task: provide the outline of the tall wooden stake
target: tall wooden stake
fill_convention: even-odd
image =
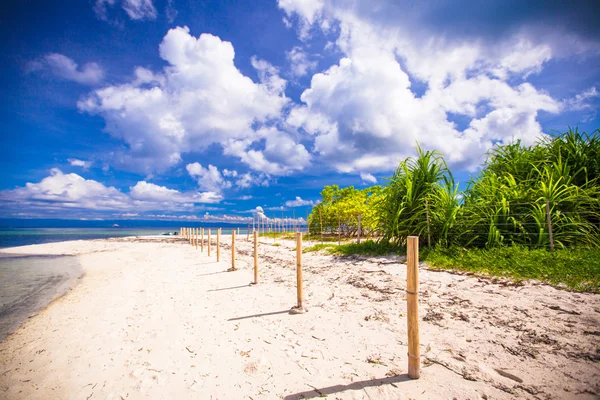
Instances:
[[[418,379],[420,376],[420,355],[419,332],[418,307],[418,280],[419,240],[418,236],[409,236],[407,244],[407,309],[408,331],[408,376],[413,379]]]
[[[341,245],[341,226],[339,212],[338,210],[338,241],[338,245]]]
[[[323,244],[323,233],[322,216],[320,208],[319,210],[320,227],[321,240],[321,244]]]
[[[251,223],[248,223],[247,234],[247,241],[249,241],[250,224]]]
[[[258,284],[258,236],[256,232],[254,232],[254,280],[253,284]]]
[[[357,243],[360,244],[361,240],[361,215],[359,214],[357,218],[358,220],[358,224],[357,239]]]
[[[291,313],[303,313],[306,311],[303,307],[303,291],[302,268],[302,233],[298,232],[296,235],[296,252],[297,284],[297,305],[291,309]]]
[[[196,250],[198,249],[199,235],[199,228],[196,228],[195,231],[195,246]]]
[[[217,255],[217,262],[221,261],[220,260],[220,236],[221,228],[218,228],[217,231],[216,247]]]
[[[209,258],[211,255],[211,229],[208,229],[207,245],[208,253]]]
[[[547,199],[546,202],[546,208],[548,224],[548,228],[550,244],[551,251],[554,251],[553,230],[552,232],[552,222],[551,218],[549,201]]]
[[[201,228],[201,250],[203,253],[204,249],[204,228]]]
[[[235,271],[237,270],[235,264],[235,258],[236,254],[235,249],[235,242],[236,232],[234,231],[232,231],[232,245],[231,243],[232,256],[231,254],[232,265],[230,269],[230,271]]]

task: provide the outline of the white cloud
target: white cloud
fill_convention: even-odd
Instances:
[[[120,0],[121,6],[131,20],[154,20],[157,16],[157,12],[152,0]],[[113,7],[119,0],[96,0],[93,9],[98,18],[104,20],[108,20],[108,7]],[[169,0],[169,6],[172,2]]]
[[[243,150],[234,154],[241,156],[255,142],[264,139],[254,130],[281,117],[283,107],[289,102],[282,91],[284,85],[275,78],[274,72],[267,64],[254,60],[262,75],[262,83],[256,83],[239,71],[234,64],[234,50],[232,44],[210,34],[202,34],[197,38],[190,35],[187,27],[170,29],[159,46],[161,57],[170,64],[161,72],[149,74],[145,71],[130,83],[106,87],[96,91],[78,102],[78,108],[82,111],[100,115],[106,120],[106,131],[112,135],[128,144],[128,152],[118,152],[113,155],[113,162],[125,168],[147,172],[154,170],[163,171],[181,162],[181,152],[203,152],[212,144],[224,144],[230,141],[244,141]],[[139,87],[140,76],[153,81]]]
[[[29,63],[26,69],[30,72],[41,71],[48,71],[54,75],[62,79],[71,81],[86,85],[95,85],[100,83],[104,77],[104,71],[97,63],[93,62],[87,63],[80,67],[74,60],[62,54],[56,53],[48,53],[40,59]]]
[[[85,161],[77,159],[71,158],[68,159],[68,160],[71,166],[73,166],[82,167],[84,170],[89,168],[92,164],[92,162],[90,161]]]
[[[182,192],[143,181],[137,182],[127,194],[112,186],[106,186],[98,181],[86,179],[75,173],[65,174],[60,170],[55,168],[50,171],[50,175],[37,183],[28,183],[23,187],[12,190],[0,191],[0,201],[3,205],[4,212],[9,212],[17,210],[26,210],[31,212],[46,213],[60,212],[63,218],[65,211],[72,212],[84,212],[95,213],[109,211],[138,211],[161,210],[186,211],[203,210],[204,206],[196,206],[197,203],[217,203],[223,199],[219,194],[211,192],[198,193],[194,192]]]
[[[377,183],[377,178],[371,174],[369,173],[360,173],[360,177],[363,182],[370,183],[374,184]]]
[[[474,169],[483,162],[486,152],[496,143],[506,143],[518,138],[530,144],[544,134],[536,118],[540,111],[558,113],[562,104],[529,83],[514,85],[507,79],[514,76],[524,78],[539,71],[552,56],[552,50],[545,44],[536,43],[518,33],[506,40],[493,44],[477,41],[449,40],[442,36],[421,37],[403,29],[402,24],[388,24],[367,16],[360,11],[369,7],[359,2],[353,8],[342,2],[328,1],[311,2],[310,8],[300,0],[286,0],[278,3],[288,16],[296,15],[300,22],[300,37],[308,29],[302,24],[323,27],[323,21],[328,20],[330,26],[338,26],[339,35],[335,44],[343,56],[338,63],[312,77],[311,86],[300,95],[303,105],[294,107],[285,120],[290,128],[300,128],[314,136],[314,149],[319,159],[341,172],[364,173],[393,170],[401,159],[413,154],[418,141],[422,147],[441,151],[453,167]],[[466,127],[459,127],[454,121],[454,115],[469,121]],[[422,94],[413,88],[415,81],[426,85]],[[381,10],[389,9],[392,4],[380,1]]]
[[[171,23],[174,21],[178,14],[178,10],[175,8],[173,0],[168,0],[165,9],[165,14],[168,22]]]
[[[253,198],[253,196],[251,195],[246,195],[238,197],[238,200],[249,200]]]
[[[286,52],[286,56],[290,64],[290,69],[293,76],[297,77],[301,77],[313,70],[317,67],[317,61],[311,61],[307,53],[303,51],[301,47],[297,46],[290,51]]]
[[[566,99],[563,103],[566,109],[578,111],[592,108],[593,107],[588,100],[596,97],[600,97],[600,93],[595,87],[591,87],[586,90],[576,95],[572,98]]]
[[[231,140],[224,145],[224,154],[237,156],[252,169],[258,171],[271,175],[287,175],[295,171],[301,170],[308,166],[312,157],[303,144],[297,142],[287,133],[273,127],[268,128],[261,128],[256,131],[257,138],[262,138],[263,147],[261,148],[249,140]]]
[[[222,192],[225,189],[231,188],[232,185],[230,181],[225,181],[217,167],[210,165],[206,168],[196,162],[186,166],[186,169],[190,175],[198,181],[198,184],[202,189],[218,193]]]
[[[312,205],[314,204],[314,202],[310,200],[303,200],[300,196],[296,196],[295,200],[289,200],[285,202],[285,206],[288,207],[296,207]]]

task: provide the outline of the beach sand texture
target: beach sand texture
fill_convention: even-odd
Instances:
[[[407,378],[406,267],[399,257],[341,258],[315,253],[303,254],[305,314],[289,315],[288,310],[296,304],[294,242],[289,240],[275,247],[271,238],[259,247],[259,285],[251,286],[253,261],[252,247],[243,234],[236,242],[238,272],[225,272],[231,265],[230,236],[222,236],[221,263],[179,238],[133,238],[66,242],[6,249],[2,252],[77,255],[85,274],[74,289],[48,306],[0,343],[0,399],[300,399],[327,395],[330,399],[503,399],[524,398],[591,399],[600,396],[600,295],[571,293],[536,283],[517,285],[495,283],[487,279],[420,269],[420,319],[422,366],[421,380]]]

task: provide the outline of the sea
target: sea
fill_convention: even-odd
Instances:
[[[18,253],[20,246],[75,240],[83,240],[135,236],[161,235],[178,232],[182,222],[170,221],[143,221],[71,220],[22,220],[0,219],[0,249],[5,249],[0,254],[0,342],[13,332],[25,321],[37,313],[58,297],[62,296],[75,286],[84,272],[76,256],[59,255],[29,254]],[[240,226],[223,224],[213,224],[185,223],[187,227],[221,229],[224,235],[230,234],[232,230],[240,228],[240,233],[246,233],[247,225]]]

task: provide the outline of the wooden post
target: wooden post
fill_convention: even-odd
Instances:
[[[198,249],[199,233],[199,228],[196,228],[195,231],[195,246],[196,250]]]
[[[240,233],[240,229],[238,226],[237,231],[238,236]]]
[[[359,214],[357,218],[358,220],[358,224],[357,239],[357,243],[360,244],[361,240],[361,215]]]
[[[208,255],[210,258],[211,254],[211,229],[208,229],[208,236],[207,241]]]
[[[321,240],[321,244],[323,244],[323,230],[322,219],[321,210],[319,209],[320,228]]]
[[[236,234],[235,230],[232,230],[232,241],[231,245],[232,255],[231,254],[232,265],[229,271],[235,271],[237,270],[235,264],[235,258],[236,254],[235,249],[235,240]]]
[[[337,213],[338,215],[338,245],[341,245],[341,224],[340,222],[339,209]]]
[[[258,237],[257,232],[254,232],[254,280],[253,284],[258,284]]]
[[[430,224],[429,211],[428,200],[426,200],[426,210],[427,226],[428,242],[428,246],[430,249],[431,245],[431,241]]]
[[[554,251],[553,230],[552,232],[552,222],[551,218],[549,200],[546,200],[546,209],[548,225],[549,238],[551,251]]]
[[[250,224],[251,223],[248,223],[247,234],[247,241],[249,241]]]
[[[418,307],[418,274],[419,252],[419,240],[418,236],[409,236],[407,244],[407,282],[406,286],[407,300],[408,341],[408,376],[413,379],[418,379],[420,376],[420,355],[419,332]]]
[[[204,249],[204,228],[201,228],[201,250],[203,253]]]
[[[293,307],[289,312],[296,314],[305,312],[303,305],[303,291],[302,268],[302,233],[298,232],[296,235],[296,251],[297,285],[297,306]]]
[[[221,228],[218,228],[217,231],[216,247],[217,255],[217,262],[221,261],[220,260],[220,236]]]

